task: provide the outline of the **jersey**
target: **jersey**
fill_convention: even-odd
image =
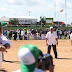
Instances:
[[[1,35],[0,38],[0,45],[5,45],[7,42],[11,47],[11,44],[7,38],[5,36]]]

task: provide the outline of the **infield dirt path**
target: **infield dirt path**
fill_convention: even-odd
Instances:
[[[7,62],[3,62],[2,64],[2,68],[5,70],[7,70],[7,72],[11,72],[19,69],[19,62],[17,56],[18,50],[20,46],[27,44],[31,44],[36,45],[39,49],[43,51],[43,53],[46,53],[47,51],[47,47],[45,41],[46,40],[28,40],[24,41],[26,40],[20,41],[21,40],[15,41],[11,40],[10,42],[12,42],[12,48],[10,50],[9,49],[7,53],[4,53],[4,57],[6,61]],[[54,56],[53,50],[51,48],[51,55],[52,55],[54,59],[53,58],[55,66],[55,71],[53,72],[72,72],[72,46],[70,44],[70,40],[59,40],[59,45],[57,46],[58,56],[59,59],[55,59]]]

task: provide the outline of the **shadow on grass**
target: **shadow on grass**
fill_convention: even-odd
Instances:
[[[0,70],[0,72],[9,72],[5,70],[4,70]]]
[[[3,62],[15,63],[21,63],[18,61],[8,61],[4,60]]]
[[[63,59],[68,60],[72,60],[72,58],[56,58],[59,59]]]

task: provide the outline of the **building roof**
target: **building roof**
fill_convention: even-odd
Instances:
[[[7,16],[5,17],[12,18],[26,18],[29,19],[27,18],[32,19],[38,19],[36,17],[30,16]]]
[[[21,18],[26,19],[30,19],[34,20],[32,19],[37,20],[37,18],[30,16],[2,16],[4,17],[0,18],[0,22],[3,21],[9,21],[10,18],[20,18],[23,19]]]

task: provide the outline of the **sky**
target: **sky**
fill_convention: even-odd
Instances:
[[[54,18],[54,21],[62,21],[66,23],[66,24],[70,24],[72,21],[72,0],[5,0],[0,0],[0,18],[4,16],[29,16],[29,10],[30,12],[30,16],[36,17],[38,20],[39,21],[40,20],[40,16],[48,18]],[[63,12],[60,12],[61,9],[63,9]],[[65,1],[66,1],[66,7],[65,5]]]

